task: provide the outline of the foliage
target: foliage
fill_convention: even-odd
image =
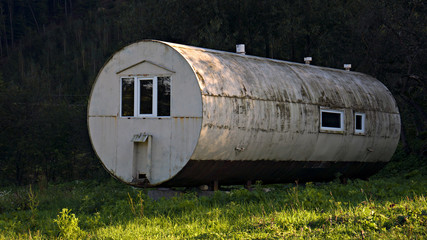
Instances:
[[[138,202],[134,202],[133,198],[131,197],[129,193],[128,194],[129,199],[128,200],[129,206],[133,215],[136,217],[138,217],[142,218],[144,215],[144,207],[143,203],[144,201],[143,197],[142,192],[139,192],[138,195]]]
[[[63,208],[57,217],[54,221],[57,225],[59,229],[59,238],[68,239],[80,239],[84,237],[85,233],[85,232],[80,229],[78,225],[78,218],[75,217],[75,214],[70,214],[71,210],[64,208]]]
[[[30,218],[30,222],[32,226],[35,226],[36,224],[36,219],[38,210],[37,208],[39,204],[39,201],[37,196],[32,189],[31,184],[28,193],[28,207],[30,210],[31,215]]]
[[[254,190],[250,191],[240,186],[229,186],[226,191],[219,191],[209,196],[200,196],[198,191],[189,191],[169,199],[152,200],[149,196],[148,189],[136,189],[111,180],[101,182],[91,181],[80,181],[49,186],[43,193],[34,188],[34,193],[40,201],[34,227],[27,221],[31,216],[31,211],[14,205],[0,214],[0,239],[36,238],[43,239],[221,239],[319,239],[351,239],[355,238],[378,239],[422,239],[427,237],[427,201],[426,197],[427,181],[420,173],[408,177],[377,177],[369,181],[355,180],[343,185],[338,181],[321,184],[317,183],[277,185],[257,185]],[[0,201],[5,202],[23,188],[5,188],[1,192]],[[86,206],[71,214],[70,208],[76,209],[89,202]],[[99,202],[95,205],[90,202]]]

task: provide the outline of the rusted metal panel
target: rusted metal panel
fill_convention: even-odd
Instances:
[[[318,181],[330,181],[339,177],[350,178],[366,178],[375,173],[386,164],[383,162],[340,162],[318,161],[269,161],[265,160],[251,161],[229,161],[207,160],[191,160],[182,170],[179,174],[169,181],[162,184],[164,186],[184,186],[209,184],[216,180],[220,184],[224,185],[233,184],[239,184],[244,185],[249,179],[253,182],[260,180],[264,183],[282,183],[298,181],[300,183]]]
[[[204,111],[203,125],[198,145],[191,159],[204,160],[257,160],[261,159],[283,161],[358,161],[365,162],[388,161],[395,149],[399,138],[400,120],[397,106],[391,94],[384,85],[377,80],[365,74],[262,58],[172,44],[196,70],[203,96]],[[345,110],[345,129],[339,134],[319,131],[319,110],[322,107]],[[353,127],[353,112],[366,112],[366,132],[363,137],[354,135]],[[367,153],[368,148],[376,150]]]
[[[171,145],[169,161],[170,166],[168,178],[172,178],[174,176],[186,165],[192,154],[196,145],[198,140],[202,122],[202,117],[173,117],[172,122],[171,141]]]
[[[381,82],[365,74],[296,63],[236,54],[192,47],[175,44],[170,44],[186,58],[203,80],[199,79],[203,95],[245,98],[286,102],[310,103],[318,105],[351,108],[362,108],[366,110],[379,110],[391,113],[398,113],[397,107],[390,93]]]

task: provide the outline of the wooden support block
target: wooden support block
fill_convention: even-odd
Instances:
[[[245,187],[246,189],[251,190],[252,188],[252,181],[251,180],[247,180]]]
[[[219,189],[219,185],[218,180],[214,180],[213,185],[213,191],[218,191]]]

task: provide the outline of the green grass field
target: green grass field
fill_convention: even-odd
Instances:
[[[209,197],[197,197],[195,192],[189,192],[173,198],[154,201],[147,198],[144,190],[135,189],[113,181],[100,183],[91,181],[77,182],[50,186],[42,191],[25,187],[17,189],[2,189],[0,200],[0,239],[50,239],[55,238],[72,239],[265,239],[300,238],[326,238],[330,239],[360,238],[405,239],[410,238],[421,239],[426,237],[427,223],[427,202],[425,196],[427,181],[420,176],[415,176],[409,178],[375,179],[368,181],[352,181],[346,185],[335,182],[320,185],[308,184],[304,186],[284,185],[255,186],[253,191],[236,187],[228,191],[220,191]]]
[[[354,180],[344,185],[337,181],[321,184],[310,183],[302,185],[291,184],[271,185],[255,185],[253,190],[249,191],[240,186],[234,186],[207,197],[198,197],[196,191],[189,191],[173,198],[154,201],[147,196],[147,190],[133,188],[111,179],[102,182],[94,181],[77,181],[54,185],[38,185],[0,189],[0,239],[427,239],[427,203],[426,198],[427,180],[421,171],[414,171],[394,176],[390,170],[386,175],[376,175],[368,181]]]

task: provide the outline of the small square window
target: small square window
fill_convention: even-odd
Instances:
[[[366,119],[365,113],[355,113],[354,124],[355,128],[354,129],[354,133],[357,134],[364,134],[365,132],[365,117]]]
[[[320,130],[327,131],[335,131],[340,132],[344,131],[344,112],[345,111],[341,110],[320,109]]]

